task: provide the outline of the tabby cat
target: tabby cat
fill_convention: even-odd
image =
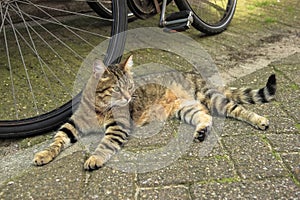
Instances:
[[[249,103],[251,104],[268,102],[274,98],[276,87],[276,79],[274,74],[270,76],[265,87],[255,90],[248,88],[214,88],[207,86],[205,82],[198,75],[190,73],[183,74],[172,71],[141,77],[138,84],[134,85],[133,76],[131,72],[132,64],[133,64],[131,55],[123,64],[115,64],[107,67],[100,61],[95,62],[93,75],[86,84],[79,107],[65,124],[59,129],[54,138],[54,142],[48,147],[34,156],[34,164],[40,166],[48,163],[54,159],[63,149],[77,141],[80,135],[91,131],[98,132],[106,132],[100,143],[90,157],[85,161],[84,168],[87,170],[93,170],[101,167],[115,154],[119,151],[129,138],[131,131],[134,126],[142,126],[154,120],[164,120],[168,118],[174,117],[195,127],[194,137],[194,141],[199,142],[203,141],[210,130],[212,123],[212,115],[215,114],[238,119],[246,122],[261,130],[266,130],[269,125],[268,119],[246,109],[239,104]],[[166,80],[168,87],[161,84],[155,84],[159,80]]]

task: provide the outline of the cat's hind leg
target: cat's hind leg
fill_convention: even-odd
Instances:
[[[211,97],[206,101],[207,108],[208,107],[212,114],[216,114],[222,116],[224,116],[237,119],[243,121],[244,121],[250,124],[258,129],[265,130],[269,127],[269,120],[264,117],[246,109],[246,108],[232,100],[228,99],[224,94],[218,92],[212,91],[210,95],[206,95]]]
[[[184,101],[183,103],[182,101],[182,106],[176,111],[175,116],[175,117],[184,122],[191,125],[195,126],[194,139],[195,142],[202,142],[211,129],[212,123],[212,116],[210,115],[208,110],[204,105],[197,101]]]
[[[230,102],[227,106],[226,110],[227,110],[226,116],[229,117],[234,118],[239,120],[244,121],[250,124],[256,128],[262,130],[267,130],[269,127],[269,120],[266,118],[257,114],[254,112],[248,110],[242,106],[233,102]]]
[[[78,132],[72,119],[69,119],[57,132],[54,138],[54,142],[50,144],[47,148],[35,154],[33,161],[34,164],[38,166],[44,165],[52,161],[62,150],[64,148],[77,141],[78,135],[77,131]]]

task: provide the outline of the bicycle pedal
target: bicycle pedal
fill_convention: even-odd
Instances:
[[[180,19],[188,19],[188,17],[192,15],[192,11],[186,10],[178,12],[176,12],[171,14],[166,17],[165,21],[172,21]]]
[[[193,21],[192,12],[193,11],[184,10],[186,11],[182,11],[174,13],[168,16],[164,22],[164,27],[165,25],[164,31],[172,33],[173,32],[179,32],[184,31],[190,28]]]
[[[171,26],[167,26],[162,30],[165,32],[171,33],[180,32],[184,31],[190,28],[190,25],[189,25],[185,23],[183,24],[181,24],[174,26],[175,25]]]

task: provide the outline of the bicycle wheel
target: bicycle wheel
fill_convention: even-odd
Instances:
[[[113,15],[112,19],[105,19],[94,14],[85,2],[74,2],[79,4],[74,8],[73,1],[63,3],[50,1],[43,4],[38,4],[33,1],[0,1],[0,8],[0,59],[0,80],[2,97],[0,104],[0,138],[12,138],[33,136],[54,129],[65,121],[72,113],[72,106],[76,106],[80,99],[80,94],[76,95],[73,100],[72,87],[81,63],[86,55],[103,40],[110,39],[106,52],[98,52],[106,56],[104,60],[106,64],[119,62],[125,45],[125,34],[119,34],[127,29],[127,15],[126,2],[122,0],[114,0],[112,5]]]
[[[198,30],[207,34],[211,35],[220,33],[226,29],[230,23],[234,15],[235,10],[236,6],[237,0],[181,0],[175,0],[176,4],[180,10],[189,10],[193,11],[193,16],[194,20],[192,25]]]
[[[112,9],[111,7],[112,1],[106,0],[97,0],[93,1],[89,1],[87,2],[90,7],[100,16],[105,18],[109,18],[111,19],[113,18],[112,13]],[[128,10],[128,14],[127,16],[129,21],[131,21],[135,19],[136,18],[134,14]]]

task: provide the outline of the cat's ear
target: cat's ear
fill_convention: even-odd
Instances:
[[[99,79],[107,68],[103,62],[102,60],[98,60],[98,59],[94,61],[93,68],[93,74],[95,78]]]
[[[133,55],[130,55],[126,60],[124,63],[124,70],[126,71],[130,71],[134,63],[133,62]]]

